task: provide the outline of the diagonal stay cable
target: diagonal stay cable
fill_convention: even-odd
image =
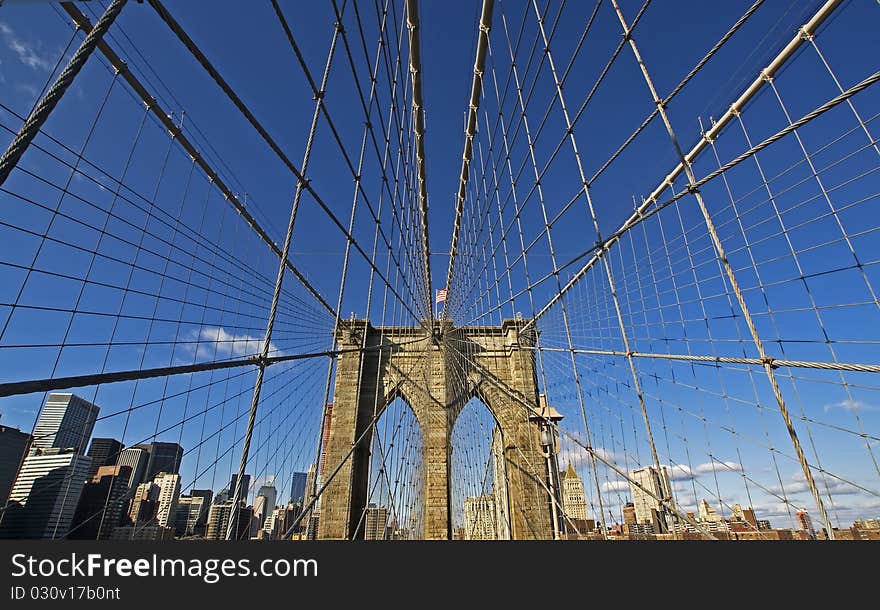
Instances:
[[[270,248],[276,256],[281,257],[281,250],[221,178],[184,134],[182,130],[158,104],[157,100],[148,92],[123,61],[107,43],[102,41],[97,44],[98,48],[111,64],[163,125],[174,137],[202,170],[257,234]],[[289,259],[284,262],[287,267],[312,296],[332,315],[337,314],[323,297],[311,284],[299,269]],[[72,3],[64,2],[62,6],[77,26],[86,32],[92,31],[91,21]]]
[[[350,242],[369,265],[371,259],[358,242],[314,188],[311,183],[282,150],[245,104],[180,25],[158,0],[148,0],[161,18],[198,62],[208,73],[225,94],[299,182],[304,190],[308,192],[323,211]],[[384,283],[388,283],[386,277],[377,269],[373,269]],[[414,312],[410,311],[415,319],[421,319]],[[395,296],[403,302],[403,298],[395,292]],[[326,305],[327,309],[335,315],[330,306]],[[319,90],[319,95],[323,97],[324,92]],[[256,229],[254,220],[251,225]],[[337,27],[342,27],[340,22]]]

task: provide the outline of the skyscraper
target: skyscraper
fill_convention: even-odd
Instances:
[[[152,522],[155,517],[158,506],[159,487],[151,481],[147,481],[138,485],[132,499],[128,515],[131,522],[135,524]]]
[[[648,466],[632,471],[630,485],[637,522],[641,524],[653,524],[655,532],[664,533],[668,531],[669,526],[665,516],[666,510],[656,498],[671,498],[671,487],[667,468],[663,465],[658,473],[656,466]],[[639,484],[641,488],[636,486],[633,481]]]
[[[251,475],[246,473],[243,477],[240,501],[247,505],[247,501],[251,479]],[[227,499],[232,500],[235,492],[235,488],[238,480],[238,473],[232,473],[229,486],[227,490],[228,492]]]
[[[73,394],[65,393],[51,393],[48,397],[45,405],[39,416],[34,431],[33,447],[41,449],[58,448],[63,449],[72,448],[76,454],[84,454],[96,420],[99,410],[97,406]]]
[[[114,529],[119,526],[126,507],[126,498],[129,492],[128,483],[131,470],[129,466],[103,466],[97,469],[96,474],[88,481],[83,489],[75,514],[71,533],[68,537],[72,539],[109,539]]]
[[[175,533],[179,536],[204,535],[211,498],[211,494],[209,490],[207,497],[202,490],[186,496],[180,496],[175,509],[173,522]]]
[[[259,488],[258,494],[254,502],[254,518],[256,529],[261,529],[265,523],[266,519],[271,515],[276,505],[276,501],[277,493],[274,485],[264,485]]]
[[[100,467],[116,465],[119,459],[119,455],[123,448],[123,444],[118,440],[110,438],[93,438],[86,454],[92,459],[90,477],[94,476]]]
[[[280,531],[284,524],[284,516],[286,509],[283,507],[279,507],[272,510],[266,518],[262,527],[264,537],[270,539],[274,539],[284,533]]]
[[[17,429],[0,425],[0,508],[5,506],[20,466],[29,447],[31,439],[30,435]]]
[[[0,537],[11,538],[45,539],[64,538],[70,530],[75,512],[88,474],[90,459],[69,449],[50,448],[38,449],[26,457],[10,494],[9,503],[0,523]]]
[[[132,470],[128,480],[128,487],[133,491],[143,482],[149,455],[148,451],[140,447],[130,447],[122,451],[116,464],[122,466],[127,466]]]
[[[303,502],[306,494],[306,482],[307,474],[302,472],[293,472],[291,478],[291,489],[289,502],[294,503]]]
[[[384,540],[388,539],[388,509],[385,507],[378,507],[374,504],[370,504],[366,509],[364,539],[367,540]]]
[[[495,539],[497,529],[496,522],[496,510],[494,497],[490,495],[466,498],[464,502],[465,524],[465,539],[474,540],[490,540]]]
[[[208,519],[206,535],[206,539],[211,540],[225,540],[230,516],[232,514],[233,506],[232,501],[219,504],[213,504],[210,509]],[[249,526],[252,516],[252,509],[242,506],[237,507],[238,517],[236,523],[235,539],[247,539],[249,532]]]
[[[587,508],[583,484],[582,480],[569,462],[568,468],[563,480],[563,505],[568,518],[574,520],[581,520],[585,521],[588,517]]]
[[[165,527],[172,525],[172,520],[180,491],[180,475],[176,473],[171,473],[161,472],[155,476],[153,480],[155,485],[159,487],[156,517],[158,525]]]
[[[144,475],[143,480],[148,481],[152,480],[155,476],[161,472],[172,474],[178,474],[183,453],[183,449],[178,443],[162,442],[155,441],[149,444],[136,445],[136,447],[146,450],[149,454],[149,458]]]

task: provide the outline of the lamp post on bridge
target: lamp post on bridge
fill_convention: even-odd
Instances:
[[[562,505],[559,482],[559,472],[557,456],[557,433],[554,428],[557,423],[563,419],[562,415],[547,404],[547,400],[545,394],[539,394],[539,407],[536,413],[530,416],[530,420],[539,422],[540,430],[540,435],[539,439],[547,468],[548,493],[551,510],[554,541],[560,539],[565,529],[558,507]]]

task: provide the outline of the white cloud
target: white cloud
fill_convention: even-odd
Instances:
[[[718,473],[731,472],[742,472],[743,468],[741,464],[731,461],[716,461],[698,465],[695,470],[699,474],[706,474],[714,472]]]
[[[564,447],[559,451],[557,460],[561,468],[565,469],[570,462],[577,470],[584,466],[590,467],[592,463],[590,459],[590,453],[582,447],[574,443],[568,439],[563,438],[560,443]],[[601,448],[596,448],[593,450],[597,457],[597,466],[601,468],[608,463],[617,465],[620,460],[616,454]]]
[[[837,409],[850,411],[854,413],[862,411],[873,411],[874,407],[861,401],[846,399],[838,402],[824,405],[825,414],[833,410]]]
[[[602,447],[594,449],[597,459],[604,460],[604,462],[616,465],[621,462],[621,458],[617,453],[600,448]]]
[[[205,327],[198,330],[192,330],[187,335],[185,348],[191,353],[195,352],[198,359],[223,359],[233,357],[241,357],[260,354],[263,342],[263,337],[244,333],[238,334],[229,332],[222,327]],[[269,355],[281,355],[281,352],[274,343],[270,343]]]
[[[742,471],[742,467],[739,463],[730,461],[717,461],[700,464],[693,468],[686,465],[675,465],[669,468],[669,476],[671,481],[684,481],[694,479],[701,476],[713,473],[713,472],[718,474]]]
[[[837,478],[821,473],[816,473],[814,477],[818,490],[823,496],[830,492],[833,496],[858,494],[863,492],[859,488]],[[810,492],[809,486],[805,476],[802,472],[797,472],[791,478],[791,480],[783,485],[770,488],[771,492],[781,495],[787,495]]]
[[[51,71],[54,67],[54,63],[41,49],[39,43],[35,46],[28,43],[19,38],[11,27],[4,23],[0,22],[0,35],[8,48],[16,55],[20,62],[32,69],[36,70]]]
[[[607,492],[611,493],[618,492],[628,492],[630,488],[628,481],[624,480],[618,480],[614,481],[607,481],[601,484],[600,488],[602,492]]]

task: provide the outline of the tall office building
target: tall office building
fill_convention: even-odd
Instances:
[[[302,472],[293,472],[291,479],[291,488],[289,502],[292,503],[303,502],[306,494],[306,482],[307,474]]]
[[[130,521],[135,524],[152,522],[155,517],[158,506],[159,487],[151,481],[147,481],[138,485],[132,498],[128,515]]]
[[[174,519],[173,524],[175,532],[178,536],[204,535],[207,522],[207,517],[211,502],[211,494],[209,490],[207,496],[203,492],[194,492],[190,495],[179,497],[174,513]]]
[[[809,514],[807,511],[797,511],[796,515],[796,519],[800,530],[805,531],[811,539],[816,539],[816,533]]]
[[[128,466],[131,470],[128,482],[128,487],[133,491],[143,482],[149,456],[148,451],[140,447],[130,447],[122,451],[117,461],[117,465],[122,466]]]
[[[495,539],[497,530],[496,519],[496,510],[494,497],[490,495],[466,498],[464,502],[465,524],[465,539],[474,540],[490,540]]]
[[[110,438],[94,438],[91,442],[87,454],[92,460],[91,467],[90,478],[94,476],[100,467],[117,465],[120,453],[123,449],[123,445],[120,441]]]
[[[563,506],[569,519],[576,520],[584,520],[588,519],[587,506],[585,499],[584,487],[581,479],[570,462],[567,471],[563,479]]]
[[[247,505],[248,501],[247,502],[251,479],[251,475],[246,473],[243,477],[240,501]],[[235,492],[235,488],[238,480],[238,473],[232,473],[230,483],[227,491],[228,493],[227,500],[232,500]]]
[[[70,530],[75,512],[89,471],[90,459],[69,449],[50,448],[38,449],[26,457],[10,492],[9,502],[0,522],[0,537],[9,538],[45,539],[64,538]]]
[[[102,540],[109,539],[114,529],[119,526],[126,507],[126,500],[129,492],[128,483],[131,469],[127,466],[101,466],[96,473],[86,484],[81,495],[75,514],[71,533],[68,537],[72,539]]]
[[[261,529],[263,533],[263,538],[275,539],[279,536],[280,528],[283,527],[284,521],[284,514],[286,510],[284,507],[277,507],[267,516]]]
[[[206,535],[206,539],[211,540],[225,540],[229,523],[230,515],[232,514],[233,506],[232,502],[227,502],[220,504],[213,504],[209,511]],[[252,509],[242,506],[238,506],[238,518],[236,522],[236,532],[233,537],[236,539],[247,539],[249,535],[249,526],[252,516]]]
[[[663,465],[659,472],[655,466],[648,466],[632,471],[630,485],[637,522],[641,524],[654,524],[654,531],[658,533],[666,533],[670,527],[665,515],[666,511],[656,498],[671,498],[671,487],[667,468]],[[633,484],[633,480],[649,492],[655,497]]]
[[[491,449],[493,464],[493,494],[495,502],[497,532],[495,537],[499,540],[510,540],[509,496],[503,442],[500,427],[496,426],[493,430]]]
[[[0,508],[5,506],[18,472],[31,441],[31,435],[14,428],[0,425]]]
[[[149,458],[143,480],[148,481],[152,480],[156,475],[162,472],[166,473],[175,474],[179,473],[183,452],[183,448],[178,443],[162,442],[155,441],[149,444],[141,444],[135,446],[146,450],[149,454]]]
[[[158,526],[167,527],[172,525],[172,520],[180,492],[180,475],[176,473],[171,473],[161,472],[154,477],[153,482],[159,488],[157,509],[156,514],[156,518]]]
[[[204,489],[200,490],[192,489],[188,495],[193,498],[201,497],[203,500],[201,507],[201,513],[198,518],[192,533],[196,535],[204,536],[207,524],[208,512],[212,503],[213,493],[210,489]]]
[[[275,526],[276,532],[276,538],[281,538],[290,530],[290,534],[295,535],[301,535],[306,530],[306,523],[302,520],[294,529],[293,524],[303,511],[303,503],[293,503],[283,507],[281,515],[281,523],[276,522]]]
[[[366,509],[364,539],[367,540],[386,540],[389,538],[388,533],[388,509],[385,507],[378,507],[374,504],[370,504]]]
[[[45,405],[39,416],[34,431],[33,447],[41,449],[58,448],[63,449],[72,448],[76,454],[84,454],[96,420],[99,410],[97,406],[76,395],[67,393],[51,393],[48,397]]]
[[[254,502],[254,518],[256,529],[262,529],[266,520],[272,513],[276,505],[277,493],[274,485],[264,485],[259,488],[258,494]]]
[[[623,514],[624,524],[629,525],[637,525],[637,519],[634,504],[630,502],[623,505]]]

